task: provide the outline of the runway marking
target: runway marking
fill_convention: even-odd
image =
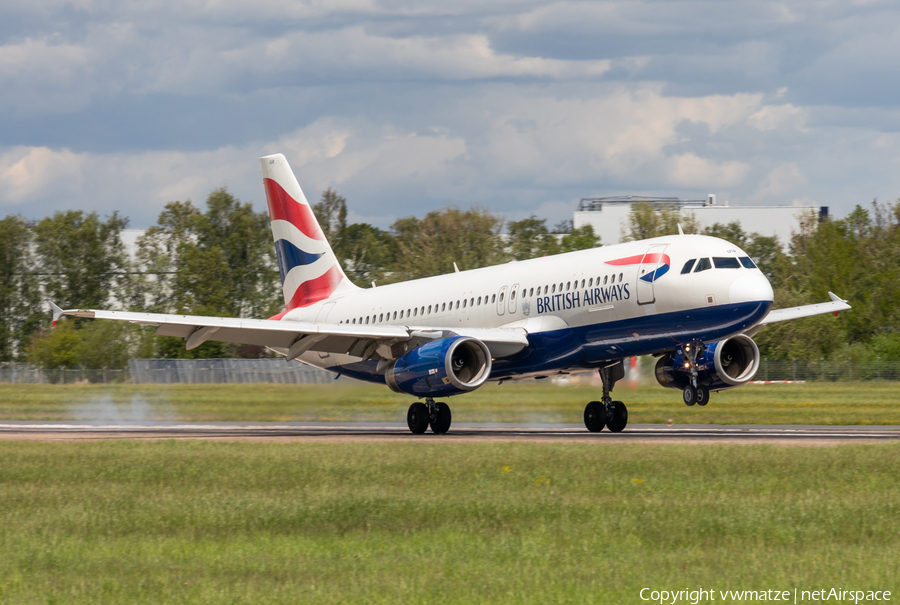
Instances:
[[[182,423],[109,423],[31,422],[0,422],[0,435],[9,438],[33,436],[38,433],[53,438],[63,438],[67,435],[89,437],[94,434],[106,439],[114,435],[126,439],[144,436],[179,438],[225,437],[248,438],[287,437],[320,437],[375,439],[382,437],[413,437],[406,426],[380,423],[324,423],[296,424],[254,423],[250,424]],[[620,433],[590,433],[578,425],[560,426],[533,426],[461,424],[451,429],[446,437],[459,437],[497,439],[514,437],[544,439],[560,438],[577,439],[661,439],[745,440],[749,439],[772,440],[815,440],[830,441],[863,440],[900,440],[900,427],[881,428],[870,426],[782,426],[764,425],[756,427],[702,426],[686,426],[682,427],[637,425]]]

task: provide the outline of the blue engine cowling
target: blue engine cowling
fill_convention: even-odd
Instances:
[[[435,340],[418,347],[398,359],[385,373],[386,382],[393,391],[422,397],[450,396],[471,391],[482,385],[491,373],[491,355],[487,346],[479,340],[471,337],[454,336]]]
[[[698,372],[698,383],[712,391],[720,391],[744,385],[751,380],[759,368],[760,358],[758,347],[752,339],[745,335],[739,335],[728,339],[708,345],[702,355],[697,358]],[[683,389],[690,383],[690,375],[685,366],[686,361],[682,349],[660,358],[656,366],[655,375],[661,385],[668,388]]]

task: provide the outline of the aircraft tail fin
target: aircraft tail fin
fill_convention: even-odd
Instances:
[[[262,172],[285,302],[287,310],[309,306],[345,292],[358,289],[345,275],[286,159],[281,153],[260,158]]]

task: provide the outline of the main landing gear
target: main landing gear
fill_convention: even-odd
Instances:
[[[408,426],[413,434],[424,434],[430,424],[433,434],[446,434],[451,426],[452,416],[449,406],[443,402],[435,402],[433,398],[427,397],[426,403],[416,402],[409,407],[407,417]]]
[[[704,386],[698,384],[698,367],[696,361],[697,356],[701,355],[705,349],[705,345],[699,341],[694,341],[683,346],[683,352],[685,360],[685,364],[690,374],[690,383],[683,390],[683,401],[688,406],[692,406],[696,404],[700,406],[705,406],[709,401],[709,390]]]
[[[628,415],[626,406],[620,401],[613,401],[610,395],[616,381],[624,377],[624,367],[620,361],[615,365],[600,369],[599,371],[603,385],[603,393],[601,401],[593,401],[587,404],[584,413],[584,422],[587,429],[592,432],[599,432],[605,427],[612,432],[621,432],[627,425]]]

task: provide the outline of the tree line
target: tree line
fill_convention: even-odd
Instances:
[[[185,351],[183,339],[154,336],[153,329],[128,324],[67,318],[51,330],[47,299],[64,307],[111,308],[134,311],[236,317],[269,317],[284,309],[268,214],[254,211],[251,204],[243,203],[222,188],[209,194],[203,209],[186,200],[167,203],[154,224],[137,241],[135,257],[129,256],[120,237],[129,220],[116,213],[102,219],[96,212],[66,211],[33,222],[12,214],[0,220],[0,256],[3,260],[0,288],[0,362],[28,361],[47,368],[67,367],[122,368],[134,357],[192,358],[269,356],[269,352],[260,347],[208,342],[191,351]],[[601,244],[591,228],[573,229],[569,222],[552,228],[536,217],[508,223],[482,208],[448,208],[417,217],[398,218],[387,231],[365,223],[347,224],[347,200],[329,188],[313,208],[349,279],[363,288],[453,271],[453,262],[465,269],[591,247]],[[499,236],[505,225],[510,234]]]
[[[242,317],[270,317],[284,308],[267,214],[239,201],[223,188],[210,193],[203,209],[186,200],[167,203],[153,226],[138,239],[135,257],[129,257],[120,237],[129,220],[116,212],[102,220],[97,214],[67,210],[32,223],[14,214],[0,220],[0,256],[3,260],[0,288],[0,361],[28,361],[46,367],[122,367],[133,357],[259,357],[269,353],[258,347],[209,342],[187,352],[182,339],[154,336],[153,329],[121,323],[66,319],[52,330],[44,301],[51,300],[64,307],[115,308],[136,311]],[[799,231],[787,242],[744,231],[738,223],[715,225],[701,232],[727,239],[746,250],[773,283],[776,308],[825,301],[829,290],[851,301],[853,310],[835,317],[818,317],[766,327],[756,338],[763,354],[771,359],[812,359],[850,356],[856,359],[900,359],[896,291],[900,286],[900,202],[888,206],[874,202],[869,209],[858,206],[847,218],[820,220],[814,212],[803,216]],[[589,226],[575,229],[569,220],[552,227],[534,215],[518,221],[505,221],[482,208],[447,208],[396,220],[387,231],[366,223],[347,223],[347,200],[329,188],[313,208],[348,277],[362,288],[453,272],[455,263],[462,270],[594,247],[602,244]],[[622,236],[631,240],[676,233],[679,224],[686,233],[701,233],[695,218],[672,207],[634,204]]]

